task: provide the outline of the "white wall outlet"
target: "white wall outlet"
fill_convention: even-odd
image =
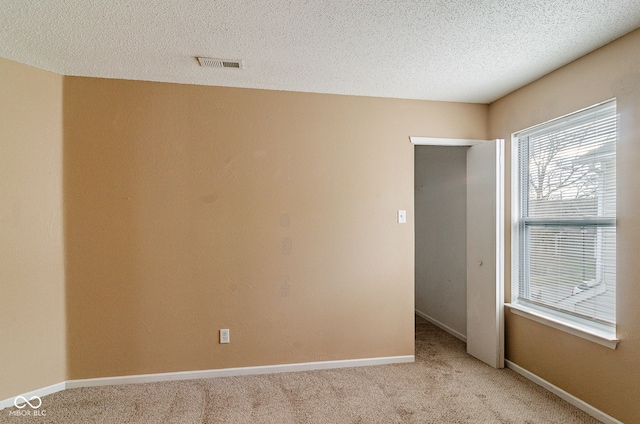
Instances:
[[[230,343],[230,330],[228,329],[220,329],[220,344]]]
[[[406,222],[406,210],[398,210],[397,218],[397,222],[401,224],[405,224]]]

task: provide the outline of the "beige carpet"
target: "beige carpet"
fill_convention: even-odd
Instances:
[[[0,412],[0,423],[175,423],[508,423],[598,423],[596,420],[547,391],[509,370],[496,370],[468,356],[463,343],[420,318],[416,318],[416,363],[254,376],[74,389],[43,397],[41,409],[46,411],[46,417],[17,417],[9,414],[17,408],[8,408]]]

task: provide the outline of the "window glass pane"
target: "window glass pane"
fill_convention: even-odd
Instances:
[[[525,236],[528,246],[528,279],[522,280],[529,284],[520,290],[521,298],[555,309],[562,310],[593,320],[611,324],[615,323],[615,227],[575,226],[526,226]]]
[[[529,200],[527,216],[540,218],[547,217],[564,218],[579,217],[615,216],[615,114],[611,116],[582,123],[578,126],[527,138],[529,155],[527,180]]]
[[[518,299],[601,324],[615,326],[616,250],[615,218],[616,214],[616,114],[614,100],[517,134],[518,148],[520,222],[518,234],[519,254],[518,275]]]

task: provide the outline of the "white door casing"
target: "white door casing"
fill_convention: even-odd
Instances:
[[[504,368],[504,326],[503,322],[504,284],[504,140],[447,139],[422,137],[409,137],[414,145],[469,146],[467,153],[467,327],[466,331],[467,353],[496,368]]]

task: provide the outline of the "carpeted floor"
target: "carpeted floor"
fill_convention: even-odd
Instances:
[[[40,410],[46,410],[46,417],[21,416],[9,415],[16,407],[0,411],[0,423],[181,423],[475,423],[597,423],[600,422],[510,370],[496,370],[467,355],[464,343],[420,318],[416,318],[416,363],[278,374],[74,389],[53,394],[43,398]]]

